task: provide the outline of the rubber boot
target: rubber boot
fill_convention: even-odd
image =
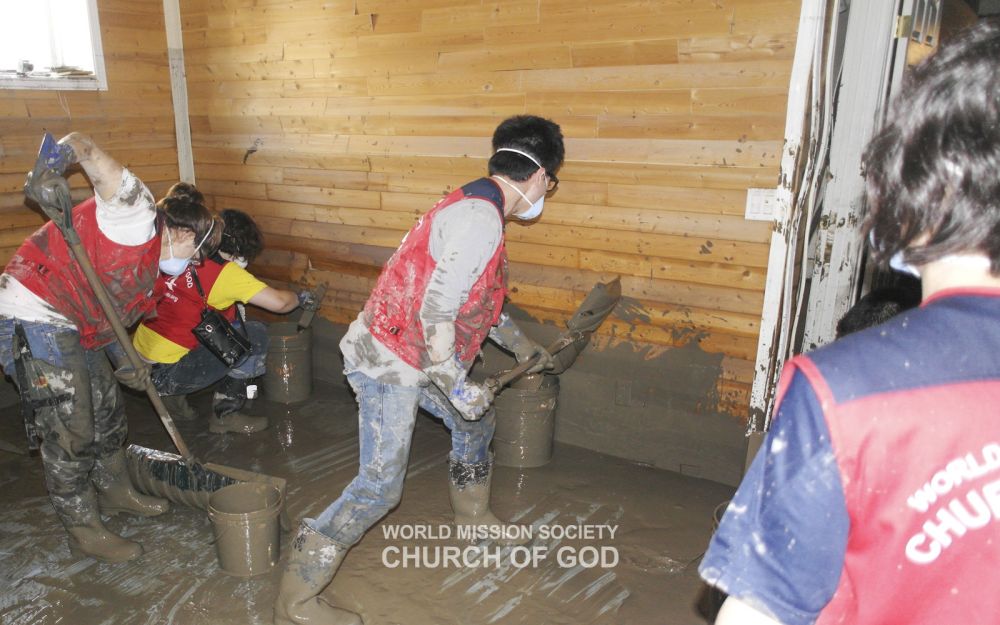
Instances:
[[[252,417],[239,412],[246,400],[245,391],[245,381],[227,377],[219,385],[213,396],[213,416],[210,421],[209,430],[213,433],[224,433],[229,432],[249,434],[265,430],[268,426],[267,417]]]
[[[474,530],[477,536],[487,535],[492,538],[499,535],[497,542],[503,545],[520,545],[528,542],[528,537],[515,526],[501,521],[490,509],[490,500],[493,462],[492,457],[479,463],[464,463],[449,457],[449,496],[454,515],[455,526],[472,526],[478,529]],[[495,528],[486,532],[486,528]]]
[[[96,460],[91,476],[98,493],[98,502],[102,513],[109,515],[124,513],[147,517],[157,516],[169,511],[169,502],[165,499],[145,495],[136,491],[128,473],[124,449],[119,449],[110,456]]]
[[[311,525],[312,519],[303,519],[291,544],[288,557],[280,583],[274,609],[274,625],[364,625],[358,614],[332,606],[318,595],[330,584],[344,557],[348,548],[313,529]]]
[[[188,403],[186,395],[169,395],[167,396],[161,396],[161,400],[166,408],[169,414],[174,421],[195,421],[198,417],[198,412]]]
[[[135,559],[144,552],[139,543],[126,539],[107,529],[102,523],[98,510],[97,496],[92,487],[83,492],[73,497],[53,497],[53,501],[69,535],[69,545],[71,553],[78,556],[88,556],[105,562],[120,563]]]

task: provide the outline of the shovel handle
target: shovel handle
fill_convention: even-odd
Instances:
[[[97,298],[99,303],[128,359],[131,366],[137,371],[146,366],[142,361],[135,348],[126,330],[119,319],[107,291],[97,275],[89,258],[81,243],[77,242],[68,244],[74,258],[81,268]],[[156,412],[180,454],[187,461],[193,464],[197,464],[176,427],[153,384],[149,381],[145,390]]]
[[[47,134],[26,187],[26,195],[37,202],[57,227],[64,238],[73,257],[81,269],[96,297],[101,308],[134,370],[139,371],[145,366],[134,347],[126,330],[119,319],[111,299],[97,274],[72,222],[72,203],[68,193],[68,185],[56,185],[54,195],[35,195],[32,181],[38,181],[42,175],[54,173],[61,177],[62,172],[49,167],[52,156],[51,136]],[[198,464],[190,452],[153,385],[149,382],[145,387],[149,399],[180,454],[192,464]]]
[[[501,372],[486,379],[483,384],[495,395],[506,385],[521,377],[539,361],[539,355],[531,358],[520,363],[512,369]],[[546,351],[553,355],[584,337],[580,332],[573,331],[565,333],[547,347]]]

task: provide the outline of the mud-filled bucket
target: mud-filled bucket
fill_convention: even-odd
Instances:
[[[312,390],[312,343],[311,328],[300,329],[295,322],[281,322],[268,325],[269,345],[266,360],[266,372],[263,377],[262,384],[264,397],[271,401],[282,403],[293,403],[308,400]]]
[[[559,392],[559,378],[553,375],[531,374],[516,380],[498,394],[494,403],[496,418],[496,428],[493,441],[496,464],[503,466],[526,468],[542,466],[549,462],[552,455],[557,397]]]
[[[220,488],[209,497],[208,513],[214,528],[216,548],[221,569],[228,574],[239,577],[249,577],[269,572],[279,559],[279,515],[283,504],[281,490],[271,485],[259,483],[240,483]]]

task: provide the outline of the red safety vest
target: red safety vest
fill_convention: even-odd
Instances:
[[[364,321],[371,334],[409,365],[422,370],[431,365],[424,340],[424,331],[419,316],[427,285],[436,264],[430,253],[429,242],[433,222],[437,214],[446,207],[468,198],[484,199],[495,206],[503,220],[503,195],[495,181],[483,178],[457,189],[441,200],[421,218],[404,238],[400,246],[386,264],[364,308]],[[460,359],[467,363],[474,359],[489,331],[499,318],[507,291],[507,260],[503,235],[496,251],[471,289],[455,320],[455,350]]]
[[[905,374],[907,367],[934,367],[935,358],[909,354],[904,334],[896,351],[890,351],[873,376],[899,369],[899,386],[889,385],[884,391],[856,396],[853,388],[869,377],[864,364],[840,359],[833,364],[803,355],[788,362],[785,381],[797,367],[808,379],[826,416],[851,522],[843,570],[836,592],[815,623],[819,624],[930,625],[998,622],[1000,600],[992,591],[1000,580],[1000,433],[996,426],[1000,405],[1000,383],[994,375],[970,376],[953,370],[951,383],[945,370],[936,384],[912,386]],[[951,331],[911,322],[913,342],[929,331]],[[992,353],[979,353],[970,345],[969,359],[993,358]]]
[[[161,275],[157,281],[156,287],[159,298],[156,308],[157,314],[155,318],[144,321],[143,325],[176,344],[191,350],[200,345],[192,330],[201,320],[201,313],[205,307],[204,301],[195,286],[192,274],[192,266],[189,264],[185,272],[175,278]],[[203,263],[195,267],[198,279],[206,295],[210,294],[225,265],[206,258]],[[221,312],[229,322],[234,322],[236,318],[236,308],[234,304]]]
[[[6,272],[72,322],[79,329],[81,346],[88,349],[104,347],[115,339],[114,333],[91,287],[55,224],[49,221],[25,240],[6,266]],[[107,238],[100,230],[96,216],[96,200],[92,197],[73,208],[73,222],[82,244],[107,291],[119,317],[125,326],[129,327],[154,308],[153,287],[157,275],[160,252],[160,238],[159,233],[146,243],[134,246],[121,245]]]

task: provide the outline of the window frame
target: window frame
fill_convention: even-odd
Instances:
[[[0,89],[22,90],[99,91],[108,91],[108,86],[97,4],[97,0],[86,0],[87,10],[91,39],[91,49],[94,65],[94,73],[90,76],[37,77],[16,75],[12,76],[0,75]]]

